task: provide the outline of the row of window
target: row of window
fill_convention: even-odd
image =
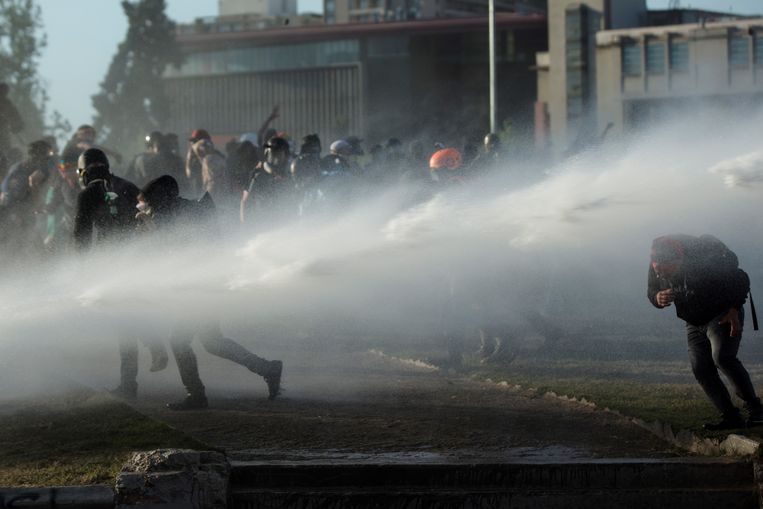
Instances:
[[[350,9],[360,10],[383,8],[385,7],[381,0],[353,0],[350,5]]]
[[[689,70],[689,42],[681,40],[670,40],[667,54],[668,62],[666,60],[666,41],[648,40],[644,46],[636,42],[627,42],[622,44],[622,74],[627,75],[642,75],[642,56],[645,56],[646,60],[644,68],[647,74],[664,74],[667,67],[672,71],[684,72]],[[750,43],[750,38],[742,35],[733,35],[728,40],[728,50],[729,66],[747,68],[750,64],[750,51],[752,51],[754,65],[763,67],[763,34],[756,34],[752,39],[752,49]]]
[[[742,36],[735,36],[730,38],[729,43],[729,64],[735,67],[745,67],[749,66],[750,58],[750,49],[749,38]],[[759,32],[755,34],[752,40],[753,63],[757,66],[763,66],[763,33]]]
[[[240,72],[259,72],[300,68],[310,68],[357,62],[360,57],[360,45],[357,39],[342,40],[274,46],[253,47],[194,53],[187,57],[180,69],[168,68],[168,77],[233,73]]]

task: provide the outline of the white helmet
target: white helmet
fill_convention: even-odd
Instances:
[[[341,139],[333,142],[330,146],[330,152],[334,155],[347,156],[353,154],[353,148],[351,144],[345,140]]]

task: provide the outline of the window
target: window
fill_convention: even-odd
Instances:
[[[688,71],[689,67],[689,51],[688,42],[684,41],[674,41],[672,40],[670,44],[670,69],[674,71]]]
[[[749,39],[739,33],[733,33],[729,39],[729,65],[735,67],[749,67]]]
[[[663,74],[665,71],[665,44],[662,42],[652,41],[647,44],[647,62],[646,69],[648,74]]]
[[[520,53],[518,56],[516,49],[515,30],[503,30],[499,32],[498,41],[498,50],[500,57],[499,57],[501,61],[510,62],[516,62],[519,55],[520,59],[523,55]]]
[[[399,36],[375,37],[369,37],[367,41],[367,50],[369,58],[407,57],[409,53],[409,40],[407,36],[397,35]]]
[[[640,75],[642,71],[641,66],[641,47],[638,43],[631,41],[632,42],[623,43],[622,48],[622,73],[625,75]]]
[[[763,66],[763,31],[759,31],[761,32],[756,32],[753,40],[754,42],[754,60],[756,66]]]
[[[299,44],[255,47],[196,53],[189,56],[179,70],[167,70],[170,76],[188,76],[204,74],[224,74],[232,72],[259,72],[303,68],[310,68],[357,62],[360,57],[359,41],[354,39]]]
[[[414,0],[410,5],[409,12],[411,17],[415,19],[420,19],[422,15],[421,10],[421,1],[419,0]]]

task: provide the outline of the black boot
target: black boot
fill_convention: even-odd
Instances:
[[[137,382],[123,382],[117,387],[108,392],[113,396],[122,399],[131,400],[135,400],[137,397],[137,393],[138,387]]]
[[[750,404],[745,405],[748,412],[747,426],[750,427],[757,426],[763,424],[763,406],[758,398],[757,400]]]
[[[738,429],[746,427],[746,423],[737,409],[733,411],[722,415],[721,421],[717,422],[704,424],[703,429],[710,431],[718,431],[734,429]]]
[[[167,404],[167,408],[171,410],[181,411],[188,410],[204,409],[208,407],[208,401],[203,391],[199,393],[188,393],[186,397],[182,400],[177,402]]]

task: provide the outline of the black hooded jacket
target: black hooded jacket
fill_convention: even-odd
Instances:
[[[144,186],[140,193],[152,209],[152,221],[159,231],[174,234],[174,241],[200,241],[217,235],[215,212],[215,206],[209,194],[205,193],[199,201],[185,199],[180,197],[177,180],[168,175],[164,175],[153,180]]]
[[[126,235],[134,231],[136,224],[135,217],[138,192],[138,188],[131,182],[110,174],[107,178],[95,180],[89,183],[87,187],[78,194],[73,236],[78,250],[87,249],[93,242],[94,232],[96,236],[95,240],[99,243],[105,240]]]
[[[745,302],[750,289],[749,276],[742,270],[738,268],[738,257],[719,240],[709,234],[698,237],[677,234],[669,236],[679,242],[684,247],[684,257],[679,271],[670,278],[658,277],[651,265],[648,272],[648,298],[654,306],[660,308],[656,301],[656,294],[663,289],[674,289],[677,316],[692,325],[701,326],[706,324],[715,317],[733,308],[741,309]]]

